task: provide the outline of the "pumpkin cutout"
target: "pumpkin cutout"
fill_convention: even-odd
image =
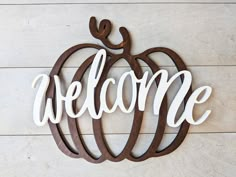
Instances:
[[[156,157],[168,154],[177,149],[184,139],[189,129],[189,124],[186,120],[182,123],[178,132],[174,140],[167,147],[160,151],[157,151],[165,131],[167,112],[167,96],[165,95],[161,106],[160,113],[155,134],[149,148],[142,155],[137,157],[132,154],[132,150],[137,140],[141,128],[143,117],[143,111],[139,111],[137,103],[138,95],[137,96],[134,113],[133,122],[129,136],[125,146],[119,155],[114,155],[108,145],[104,136],[102,125],[102,119],[92,119],[94,136],[98,147],[101,153],[100,157],[94,157],[87,147],[81,135],[78,120],[68,117],[68,124],[72,139],[75,146],[76,150],[71,146],[64,136],[59,123],[55,124],[49,121],[50,130],[60,150],[65,154],[73,158],[83,158],[92,163],[100,163],[106,160],[117,162],[126,159],[133,161],[142,161],[152,157]],[[93,36],[101,41],[104,45],[104,47],[99,45],[87,43],[85,44],[79,44],[68,49],[61,55],[53,67],[50,76],[59,75],[64,64],[70,57],[74,53],[83,48],[105,49],[108,57],[110,58],[106,61],[101,77],[95,90],[95,106],[98,111],[100,104],[99,96],[103,83],[107,77],[109,71],[114,64],[121,59],[125,59],[130,67],[134,71],[137,78],[141,78],[143,74],[138,60],[142,60],[151,70],[153,74],[158,71],[159,67],[153,60],[148,57],[151,53],[160,52],[166,54],[174,63],[178,71],[187,70],[186,66],[180,57],[173,51],[171,49],[160,47],[151,48],[137,55],[133,55],[130,53],[131,45],[131,41],[130,36],[126,28],[122,27],[119,30],[122,36],[123,40],[120,44],[113,45],[108,38],[112,26],[110,20],[102,20],[97,29],[96,18],[91,16],[89,25],[90,31]],[[95,55],[92,55],[84,61],[75,73],[72,81],[81,81],[84,74],[93,62]],[[55,101],[54,95],[55,95],[55,82],[50,82],[46,96],[46,98],[51,98]],[[117,50],[118,49],[123,49],[122,54],[114,54],[107,49]],[[191,86],[184,100],[185,105],[192,92]],[[158,76],[155,80],[156,85],[158,85],[160,79]],[[73,103],[73,109],[76,110],[76,100]],[[140,86],[137,83],[137,94]]]

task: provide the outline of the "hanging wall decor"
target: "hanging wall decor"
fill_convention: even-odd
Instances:
[[[133,161],[142,161],[151,157],[159,157],[170,153],[180,146],[187,134],[190,124],[194,125],[198,125],[205,121],[211,112],[210,110],[206,110],[200,118],[193,118],[193,109],[195,104],[200,104],[206,102],[210,96],[212,91],[211,87],[207,86],[200,87],[193,91],[192,88],[192,75],[187,69],[182,59],[172,49],[161,47],[157,47],[148,49],[136,55],[131,55],[131,38],[126,28],[122,27],[119,30],[123,39],[119,44],[114,44],[108,39],[112,26],[110,20],[102,20],[98,27],[95,17],[90,17],[89,28],[92,36],[100,40],[105,45],[103,46],[88,43],[76,45],[70,48],[63,53],[56,62],[51,71],[50,76],[43,74],[38,75],[33,82],[33,87],[38,87],[33,109],[33,119],[36,125],[42,126],[48,123],[54,138],[59,149],[65,154],[74,158],[83,158],[92,163],[100,163],[106,160],[117,162],[126,159]],[[133,112],[134,116],[132,125],[128,140],[124,148],[119,155],[114,155],[107,142],[104,136],[102,124],[102,117],[103,113],[112,113],[118,108],[123,112],[128,114]],[[152,84],[156,84],[156,92],[153,96],[153,114],[159,117],[155,134],[149,148],[140,156],[135,156],[132,152],[138,137],[141,128],[147,95]],[[90,48],[97,49],[97,53],[93,54],[84,61],[74,74],[73,79],[64,96],[61,90],[60,72],[66,61],[69,60],[71,55],[83,48]],[[94,135],[96,143],[102,155],[97,158],[93,154],[87,147],[81,134],[79,122],[75,119],[82,116],[86,110],[91,117]],[[158,65],[148,56],[156,52],[166,54],[173,62],[177,68],[178,72],[169,79],[167,70],[160,69]],[[130,71],[123,73],[118,81],[113,78],[108,78],[108,73],[113,65],[121,59],[126,60],[130,67]],[[174,140],[165,148],[159,151],[157,150],[163,137],[166,125],[173,127],[180,127]],[[167,90],[177,78],[181,78],[182,84],[168,108],[167,101]],[[63,132],[60,127],[60,123],[64,109],[66,113],[69,129],[75,148],[67,141]],[[124,83],[127,77],[131,78],[132,92],[131,100],[128,109],[125,105],[123,99]],[[76,100],[80,95],[83,88],[81,80],[88,69],[90,69],[87,81],[86,99],[80,108],[76,105]],[[112,106],[108,106],[107,99],[107,92],[109,85],[114,85],[118,88],[115,93],[116,99]],[[148,72],[143,72],[140,65],[140,61],[144,62],[151,70],[153,74],[148,80]],[[177,113],[182,103],[184,103],[184,109],[180,117],[176,118]],[[122,49],[121,54],[115,54],[110,51],[118,49]]]

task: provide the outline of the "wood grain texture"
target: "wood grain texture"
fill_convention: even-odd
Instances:
[[[177,52],[183,59],[187,65],[236,65],[236,42],[235,38],[236,34],[236,23],[235,19],[236,13],[236,5],[232,4],[228,5],[222,4],[132,4],[126,4],[124,9],[124,4],[92,4],[88,5],[84,4],[56,5],[49,6],[45,5],[9,6],[6,5],[0,6],[0,67],[51,67],[60,54],[68,48],[76,44],[85,42],[98,43],[89,33],[88,23],[90,17],[95,15],[100,20],[108,17],[114,24],[114,29],[110,39],[115,42],[120,42],[121,37],[117,30],[121,26],[126,26],[132,35],[131,37],[133,42],[132,51],[134,54],[142,52],[148,48],[158,46],[167,47]],[[91,51],[85,51],[77,55],[83,58],[91,55]],[[76,63],[71,61],[66,66],[80,66],[80,62]],[[162,65],[173,65],[167,60],[163,60]],[[135,12],[134,16],[129,14]],[[124,66],[124,62],[119,64]]]
[[[50,69],[46,68],[14,68],[10,69],[0,69],[0,82],[5,86],[1,88],[0,97],[1,97],[0,102],[1,107],[0,111],[1,119],[5,124],[0,124],[0,135],[35,134],[49,134],[49,130],[47,126],[43,127],[36,127],[33,122],[32,115],[32,110],[34,98],[37,90],[31,89],[31,82],[36,75],[42,73],[49,73]],[[236,92],[235,88],[236,78],[236,67],[232,66],[220,66],[216,67],[189,67],[189,68],[193,75],[193,90],[200,86],[207,85],[211,86],[214,90],[210,99],[207,103],[200,106],[196,106],[196,116],[201,114],[205,109],[211,109],[212,113],[209,118],[204,124],[197,126],[191,126],[190,132],[236,132],[235,105],[236,107]],[[104,129],[106,133],[129,133],[132,122],[132,114],[128,115],[117,111],[111,115],[108,114],[104,116]],[[155,131],[157,118],[153,115],[152,108],[152,97],[149,97],[144,118],[144,123],[141,130],[142,133],[152,133]],[[83,134],[92,134],[92,124],[91,119],[87,113],[80,120],[81,127]],[[62,79],[62,83],[69,84],[76,69],[77,68],[67,68],[63,70]],[[124,67],[120,68],[113,68],[109,76],[113,77],[117,80],[123,72],[130,70],[130,68]],[[173,97],[175,92],[178,88],[179,82],[177,82],[175,86],[168,92],[170,101]],[[115,100],[114,93],[115,88],[111,89],[109,93],[111,100]],[[84,91],[82,93],[79,106],[83,103],[86,95]],[[67,122],[64,120],[62,124],[66,133],[68,133]],[[173,67],[164,67],[172,74],[176,72]],[[152,87],[149,95],[155,94],[156,87]],[[175,129],[168,128],[167,133],[176,132]],[[130,90],[130,85],[126,84],[126,90]],[[127,93],[127,99],[131,94]],[[143,67],[144,70],[148,68]],[[85,83],[84,85],[83,85],[86,90]]]
[[[236,2],[235,0],[150,0],[146,1],[142,0],[113,0],[115,1],[109,0],[56,0],[52,1],[46,0],[1,0],[0,3],[1,4],[14,4],[12,5],[18,4],[16,5],[23,4],[34,4],[38,5],[43,4],[72,4],[70,3],[77,4],[90,4],[97,3],[95,4],[107,3],[112,4],[121,3],[125,4],[130,3],[135,4],[139,3],[143,4],[158,3],[162,4],[169,3],[173,4],[180,3],[186,3],[186,4],[190,3],[206,4],[206,3],[210,4],[221,3],[221,4],[228,3],[232,3]]]
[[[140,176],[145,177],[156,176],[171,177],[169,176],[181,177],[186,176],[197,177],[201,176],[228,177],[235,177],[236,153],[235,149],[236,145],[236,134],[200,134],[188,135],[182,146],[170,155],[159,158],[153,158],[143,162],[135,163],[125,160],[118,163],[114,163],[107,161],[101,164],[92,164],[80,159],[72,159],[65,156],[58,150],[51,136],[37,136],[15,137],[1,136],[0,139],[1,144],[0,159],[0,176],[5,176],[9,177],[20,176],[30,177],[35,176],[41,176],[48,177],[55,176],[60,177],[89,176],[100,177],[104,176],[123,177],[133,177]],[[123,143],[123,137],[118,135],[110,135],[110,140],[113,140],[114,151],[119,152],[119,145]],[[148,142],[148,135],[143,135],[145,139],[143,139],[141,144],[144,145]],[[88,136],[88,144],[93,145],[92,141]],[[141,147],[136,152],[144,150]]]

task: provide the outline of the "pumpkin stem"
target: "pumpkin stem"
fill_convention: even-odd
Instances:
[[[110,21],[106,19],[102,20],[99,25],[99,28],[97,28],[97,22],[95,17],[91,17],[90,19],[89,26],[90,32],[92,35],[94,37],[102,41],[103,44],[107,47],[111,49],[122,49],[123,47],[123,53],[129,54],[130,53],[131,43],[130,37],[128,31],[125,27],[120,27],[119,30],[122,36],[123,40],[120,44],[112,44],[108,38],[109,34],[110,35],[112,27],[112,25]]]

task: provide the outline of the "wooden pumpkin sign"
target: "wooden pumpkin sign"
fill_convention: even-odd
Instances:
[[[192,111],[194,104],[199,104],[205,102],[211,94],[211,88],[207,86],[202,87],[192,92],[191,83],[191,78],[183,61],[175,52],[170,49],[161,47],[150,48],[140,54],[134,55],[130,54],[131,44],[130,36],[126,28],[122,27],[119,30],[122,36],[123,40],[120,44],[115,45],[110,42],[108,37],[111,32],[111,24],[109,20],[102,20],[97,29],[96,17],[91,17],[89,25],[91,34],[102,42],[104,46],[89,43],[76,45],[65,51],[59,58],[53,67],[50,74],[50,78],[44,75],[38,76],[33,83],[33,87],[39,79],[43,78],[35,100],[34,111],[34,119],[37,125],[43,125],[48,121],[53,136],[59,149],[65,154],[74,158],[83,158],[92,163],[100,163],[106,160],[117,162],[126,159],[133,161],[142,161],[151,157],[159,157],[170,153],[176,149],[183,141],[188,131],[190,123],[195,125],[203,122],[210,114],[210,110],[206,111],[204,115],[195,122],[192,117]],[[141,69],[140,60],[145,63],[151,70],[154,76],[152,80],[158,87],[155,99],[157,104],[154,105],[154,112],[156,111],[159,117],[155,134],[153,139],[148,149],[140,156],[133,156],[132,150],[137,140],[141,128],[147,93],[150,86],[145,79],[146,74]],[[131,129],[127,143],[119,155],[114,155],[105,139],[102,126],[102,112],[112,112],[119,106],[122,111],[128,113],[134,111],[133,123]],[[70,57],[74,53],[83,48],[93,48],[98,50],[97,55],[93,54],[82,63],[75,73],[71,84],[65,97],[60,94],[59,80],[58,76],[64,64]],[[114,104],[113,108],[108,108],[106,104],[106,91],[109,84],[114,84],[115,80],[107,78],[109,70],[119,59],[125,59],[130,66],[131,72],[124,73],[119,81],[118,86],[116,105]],[[80,126],[78,122],[75,118],[80,116],[87,108],[92,118],[94,136],[98,147],[102,155],[97,158],[93,154],[87,147],[80,132]],[[164,79],[165,73],[149,56],[151,53],[159,52],[168,55],[175,65],[179,73],[169,83]],[[76,99],[79,95],[82,87],[80,82],[86,71],[91,67],[88,83],[88,88],[86,101],[78,113],[76,103]],[[179,75],[184,86],[180,88],[179,92],[168,111],[166,91],[172,82]],[[166,124],[176,127],[180,126],[179,130],[175,138],[167,147],[160,151],[157,150],[160,144],[164,134]],[[133,96],[129,108],[125,108],[122,102],[122,88],[125,78],[129,75],[131,76],[133,91]],[[68,124],[71,136],[76,149],[74,149],[66,139],[64,134],[60,127],[60,122],[62,115],[62,110],[61,108],[64,101],[67,114]],[[183,100],[186,109],[177,124],[175,122],[175,113]],[[44,119],[40,118],[43,96],[46,100]],[[119,54],[114,54],[107,49],[123,49],[123,52]],[[199,94],[203,92],[203,97],[198,99]]]

